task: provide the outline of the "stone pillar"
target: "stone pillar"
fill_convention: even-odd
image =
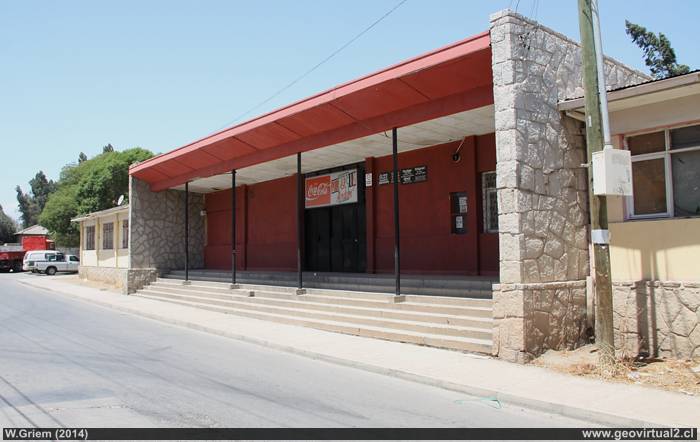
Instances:
[[[557,102],[582,95],[582,65],[579,44],[508,9],[492,15],[490,19],[497,158],[497,181],[499,206],[500,284],[494,287],[494,355],[516,362],[525,362],[547,350],[573,348],[583,342],[585,336],[586,292],[585,278],[589,274],[587,176],[582,164],[587,161],[581,123],[558,113]],[[646,80],[644,75],[607,58],[606,71],[608,89]]]
[[[184,236],[184,191],[168,190],[152,193],[148,184],[130,176],[129,238],[130,256],[128,287],[129,294],[141,288],[157,275],[176,269],[183,269],[185,265],[185,257],[183,252]],[[201,213],[204,209],[204,194],[190,193],[189,211],[190,269],[204,268],[204,251],[205,238],[204,218]]]

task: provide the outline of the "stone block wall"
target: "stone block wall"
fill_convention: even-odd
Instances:
[[[124,294],[126,290],[126,277],[127,269],[110,267],[85,266],[81,265],[78,272],[79,278],[92,281],[100,282],[111,285],[123,292]]]
[[[685,358],[700,357],[700,282],[643,281],[613,282],[613,297],[615,340],[616,351],[620,354],[633,357],[643,353],[656,357],[664,357]]]
[[[574,281],[572,282],[555,282],[535,284],[499,284],[494,287],[494,292],[498,293],[499,302],[494,302],[494,318],[497,324],[494,333],[494,354],[504,359],[515,362],[524,363],[539,355],[548,349],[573,349],[585,343],[586,333],[586,281]]]
[[[110,267],[84,266],[82,264],[79,268],[79,277],[86,280],[99,282],[111,285],[118,289],[124,294],[130,294],[135,292],[151,282],[156,280],[158,273],[156,269],[130,269]]]
[[[496,327],[508,328],[496,333],[493,353],[509,360],[525,361],[549,348],[568,348],[578,342],[569,335],[570,331],[555,327],[544,330],[550,337],[510,340],[509,335],[517,327],[520,334],[544,332],[529,326],[528,318],[534,313],[526,311],[534,305],[528,298],[557,300],[546,284],[558,282],[572,282],[578,287],[585,287],[585,279],[589,272],[588,247],[588,180],[586,170],[580,166],[586,162],[586,150],[581,123],[559,114],[556,104],[561,100],[582,95],[582,65],[580,45],[558,33],[509,10],[491,15],[491,36],[497,158],[497,179],[499,210],[500,276],[501,288],[516,284],[518,289],[493,292],[496,311],[508,312],[524,310],[521,315],[496,317]],[[606,79],[608,88],[615,88],[644,81],[649,77],[606,58]],[[574,314],[552,304],[547,315]],[[585,308],[575,310],[577,325],[585,320]],[[507,303],[502,309],[498,303]]]
[[[129,210],[130,222],[129,227],[130,269],[156,269],[162,273],[174,269],[183,269],[185,265],[184,243],[185,237],[185,218],[184,214],[185,202],[185,193],[181,191],[169,190],[151,193],[148,184],[130,176],[130,205]],[[205,222],[201,212],[204,208],[204,195],[190,192],[189,197],[189,258],[190,268],[202,268],[204,264]]]

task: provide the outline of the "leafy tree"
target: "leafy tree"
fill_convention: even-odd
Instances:
[[[49,230],[56,244],[67,247],[71,247],[79,245],[79,232],[77,226],[69,220],[78,215],[78,204],[76,200],[76,186],[59,186],[58,192],[53,193],[40,217],[41,224]]]
[[[78,162],[79,164],[85,161],[87,161],[88,158],[84,152],[80,152],[78,159]]]
[[[75,223],[71,223],[70,219],[82,214],[106,209],[115,206],[119,195],[128,195],[128,167],[135,162],[146,160],[154,155],[150,151],[139,148],[133,148],[121,152],[115,151],[105,152],[91,159],[75,164],[69,164],[62,169],[58,185],[58,189],[49,199],[40,217],[40,221],[53,235],[57,243],[66,246],[77,246],[79,242],[79,233]]]
[[[650,69],[651,73],[655,78],[660,79],[672,76],[688,73],[690,69],[687,65],[677,64],[676,55],[667,37],[662,33],[656,34],[637,24],[632,23],[626,20],[625,23],[626,29],[626,33],[631,36],[633,42],[641,48],[644,54],[646,66]]]
[[[110,142],[108,145],[104,146],[103,149],[103,153],[114,152],[114,149]]]
[[[15,234],[17,227],[13,219],[6,214],[5,213],[1,205],[0,206],[0,245],[9,242],[14,242]]]
[[[27,227],[36,224],[37,218],[40,212],[39,211],[35,201],[29,194],[24,193],[18,184],[15,189],[17,194],[18,207],[20,212],[20,217],[23,227]]]
[[[39,171],[29,182],[30,186],[30,193],[24,193],[19,185],[16,187],[17,197],[23,225],[25,228],[30,226],[36,224],[39,215],[43,209],[50,194],[56,190],[56,184],[52,180],[48,180],[43,171]]]

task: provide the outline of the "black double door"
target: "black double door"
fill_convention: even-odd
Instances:
[[[305,244],[306,270],[326,272],[364,272],[366,268],[366,253],[364,212],[360,203],[353,203],[305,210]]]

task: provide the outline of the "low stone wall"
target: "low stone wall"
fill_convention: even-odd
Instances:
[[[493,340],[493,355],[512,362],[525,363],[550,349],[560,350],[573,349],[585,343],[586,333],[586,280],[576,281],[529,284],[494,284],[493,297],[493,316],[495,321]]]
[[[147,268],[143,269],[129,269],[127,275],[127,282],[125,294],[132,294],[153,282],[160,276],[160,272],[154,268]]]
[[[100,282],[111,285],[117,288],[124,294],[130,294],[155,281],[158,276],[158,271],[155,269],[132,269],[108,267],[86,266],[79,266],[79,277],[86,280]]]
[[[700,282],[650,281],[613,282],[613,295],[615,342],[617,351],[622,355],[631,356],[646,354],[657,357],[691,358],[700,356]]]

